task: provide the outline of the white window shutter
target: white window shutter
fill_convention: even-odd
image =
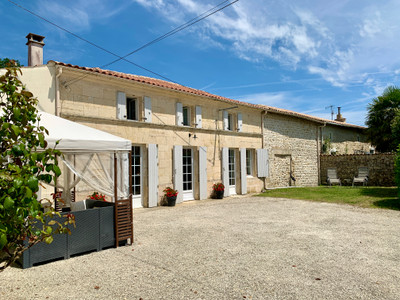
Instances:
[[[241,186],[241,194],[247,194],[247,181],[246,162],[246,148],[241,148],[240,151],[240,168]]]
[[[177,203],[181,203],[183,200],[183,171],[182,158],[183,160],[182,151],[182,146],[180,145],[175,145],[173,149],[173,153],[174,175],[173,177],[174,189],[178,190]]]
[[[196,124],[196,128],[202,128],[202,110],[201,106],[196,106],[195,109],[196,118],[195,122]]]
[[[266,149],[257,149],[257,169],[258,177],[269,177],[269,167],[268,150]]]
[[[224,130],[228,130],[228,112],[224,110],[223,113],[223,128]]]
[[[144,121],[150,123],[152,122],[152,115],[151,98],[146,96],[144,98]]]
[[[238,113],[237,116],[237,130],[238,132],[242,132],[242,127],[243,123],[242,118],[242,113]]]
[[[155,144],[149,144],[148,147],[148,206],[151,207],[157,206],[158,200],[158,146]]]
[[[207,199],[207,152],[207,148],[205,147],[199,147],[199,192],[200,200]]]
[[[126,94],[123,92],[118,92],[117,95],[117,118],[120,119],[125,120],[127,119]]]
[[[229,149],[225,147],[223,148],[222,149],[222,183],[224,184],[225,188],[224,192],[224,196],[228,196],[230,195],[229,190],[229,164],[228,166],[229,156],[228,158]]]
[[[181,126],[183,126],[183,108],[182,103],[178,102],[176,104],[176,125]]]

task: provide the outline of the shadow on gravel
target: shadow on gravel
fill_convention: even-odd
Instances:
[[[396,198],[394,199],[388,199],[376,201],[373,202],[374,205],[378,207],[383,208],[395,210],[399,210],[400,212],[400,200]]]

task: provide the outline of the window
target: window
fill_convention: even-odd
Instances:
[[[183,118],[183,126],[190,126],[191,112],[190,107],[184,106],[182,110]]]
[[[228,112],[228,125],[227,130],[232,131],[233,131],[233,114],[229,114]]]
[[[127,103],[127,119],[132,120],[138,120],[138,102],[136,98],[128,98],[126,99]]]
[[[253,151],[250,149],[246,149],[246,173],[248,176],[252,176],[253,174]]]

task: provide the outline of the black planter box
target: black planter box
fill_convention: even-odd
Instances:
[[[53,242],[49,244],[42,242],[25,251],[22,256],[22,267],[25,269],[37,264],[58,259],[67,259],[74,255],[95,251],[99,251],[103,249],[115,246],[114,215],[114,203],[91,200],[85,200],[88,209],[70,212],[75,216],[76,229],[70,223],[68,227],[71,231],[71,235],[67,234],[58,234],[53,236],[54,238]],[[60,222],[66,221],[64,217],[54,217],[54,219]],[[60,215],[66,215],[66,212]]]

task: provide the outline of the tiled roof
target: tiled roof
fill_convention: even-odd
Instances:
[[[58,65],[100,74],[131,80],[140,83],[152,85],[177,91],[202,96],[221,101],[233,104],[245,106],[268,111],[268,112],[292,116],[295,117],[323,124],[327,123],[328,124],[361,129],[365,129],[365,127],[342,122],[334,121],[316,117],[292,111],[269,106],[249,103],[228,98],[216,95],[200,90],[188,87],[175,83],[163,80],[142,76],[130,74],[97,68],[84,67],[55,61],[50,61],[47,63],[54,63]]]

